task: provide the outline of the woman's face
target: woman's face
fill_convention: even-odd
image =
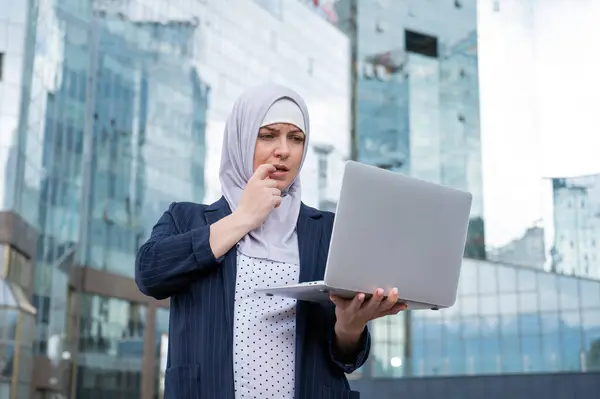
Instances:
[[[263,164],[272,164],[278,169],[268,177],[277,181],[277,188],[283,190],[291,184],[298,174],[304,151],[305,139],[305,134],[295,125],[284,123],[278,123],[269,125],[260,128],[257,139],[255,149],[253,167],[253,171]]]

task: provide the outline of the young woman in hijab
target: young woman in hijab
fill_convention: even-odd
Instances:
[[[235,104],[225,129],[220,169],[220,178],[223,197],[210,206],[188,203],[173,203],[156,224],[148,241],[140,248],[136,262],[136,282],[143,293],[158,299],[170,298],[169,349],[165,382],[165,399],[215,399],[270,398],[283,399],[358,398],[359,394],[350,390],[345,373],[351,373],[365,362],[370,349],[369,320],[399,312],[405,306],[396,304],[397,289],[388,293],[388,299],[383,300],[384,292],[379,288],[368,301],[362,293],[350,301],[332,297],[328,305],[254,294],[254,289],[259,286],[319,280],[323,279],[334,215],[302,204],[299,174],[307,152],[309,136],[309,115],[305,104],[298,94],[284,87],[269,84],[249,90]]]

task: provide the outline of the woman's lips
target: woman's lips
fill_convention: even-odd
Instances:
[[[271,178],[275,180],[284,180],[286,177],[288,173],[288,171],[278,170],[274,172],[273,172],[269,175],[270,177]]]

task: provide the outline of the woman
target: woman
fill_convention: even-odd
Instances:
[[[209,206],[190,203],[172,203],[154,227],[150,239],[140,248],[136,262],[136,282],[142,292],[158,299],[170,298],[169,350],[165,386],[165,399],[318,398],[358,398],[359,394],[350,390],[345,374],[354,371],[366,361],[370,347],[370,338],[366,322],[375,318],[399,312],[405,306],[396,304],[398,291],[393,289],[383,301],[384,291],[379,288],[367,302],[361,293],[351,300],[332,297],[329,304],[297,302],[291,299],[261,296],[253,292],[257,286],[323,280],[334,215],[311,208],[301,203],[300,171],[308,149],[309,119],[306,105],[299,95],[284,87],[269,84],[249,90],[235,104],[225,129],[220,171],[223,198]]]

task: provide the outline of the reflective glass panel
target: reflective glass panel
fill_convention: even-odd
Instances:
[[[146,315],[146,308],[141,305],[113,298],[107,298],[89,295],[83,295],[79,343],[80,359],[78,363],[78,373],[81,383],[77,385],[78,396],[85,397],[91,397],[94,391],[101,390],[106,393],[129,396],[140,395],[143,349]]]

